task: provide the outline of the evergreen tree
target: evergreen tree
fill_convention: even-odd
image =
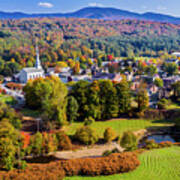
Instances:
[[[68,121],[72,123],[73,122],[77,119],[78,115],[78,111],[79,107],[77,100],[72,96],[69,96],[67,102],[67,117]]]
[[[118,115],[118,104],[117,91],[113,84],[110,80],[101,80],[100,82],[99,80],[100,92],[100,97],[101,113],[103,115],[101,115],[103,119],[108,119],[113,117],[117,117]]]
[[[131,108],[131,95],[129,83],[124,79],[125,80],[123,80],[119,83],[115,85],[117,91],[118,101],[119,107],[119,111],[120,115],[122,113],[127,113]]]

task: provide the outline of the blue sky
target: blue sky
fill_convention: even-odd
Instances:
[[[126,10],[128,10],[142,13],[151,11],[152,12],[156,12],[161,13],[168,14],[180,17],[180,0],[0,0],[0,11],[19,11],[29,13],[40,13],[61,12],[68,12],[80,9],[80,8],[90,6],[110,7],[114,7]]]

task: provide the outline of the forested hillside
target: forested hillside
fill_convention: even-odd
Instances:
[[[0,21],[0,74],[7,75],[15,73],[24,66],[33,66],[35,54],[34,46],[36,37],[38,38],[40,49],[41,59],[43,64],[53,63],[59,61],[66,61],[69,59],[75,60],[77,58],[101,58],[110,54],[116,57],[120,57],[125,56],[125,57],[142,56],[156,56],[163,51],[168,53],[180,50],[180,25],[134,20],[120,20],[110,21],[90,19],[66,18],[33,18],[35,19],[4,20]]]

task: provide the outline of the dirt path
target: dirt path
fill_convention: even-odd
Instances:
[[[54,156],[59,159],[72,159],[81,158],[94,157],[98,157],[102,156],[103,153],[108,150],[112,150],[116,148],[121,152],[123,152],[123,148],[115,142],[111,142],[113,143],[102,145],[95,145],[91,147],[86,147],[80,150],[72,151],[59,151],[51,154]]]

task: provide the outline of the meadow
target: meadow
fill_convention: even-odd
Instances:
[[[139,119],[111,119],[113,120],[103,121],[97,121],[92,124],[91,125],[92,128],[94,128],[99,136],[102,137],[104,132],[106,128],[111,127],[117,134],[118,135],[122,135],[123,132],[128,131],[136,131],[142,129],[151,128],[155,128],[167,126],[171,126],[172,124],[173,123],[169,123],[162,120],[162,121],[151,120]],[[83,123],[79,122],[76,122],[64,127],[65,132],[69,135],[73,135],[79,127],[83,126]]]
[[[180,109],[180,105],[176,103],[172,103],[166,107],[167,110]]]
[[[88,177],[79,177],[81,176],[75,177],[66,177],[65,180],[180,180],[180,147],[174,146],[174,147],[159,149],[148,151],[140,155],[139,158],[141,162],[141,164],[136,170],[129,173],[112,175],[110,176]]]

